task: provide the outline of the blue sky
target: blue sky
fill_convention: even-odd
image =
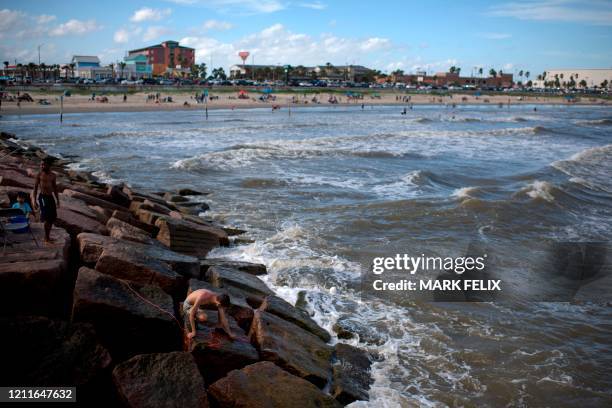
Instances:
[[[238,51],[250,50],[256,64],[284,64],[301,65],[355,63],[390,72],[398,68],[408,72],[416,70],[441,71],[452,65],[461,66],[463,75],[478,67],[502,69],[506,72],[515,72],[521,69],[537,74],[548,68],[612,68],[612,1],[606,0],[429,1],[389,0],[382,2],[314,0],[194,0],[122,1],[110,0],[93,2],[22,0],[18,2],[0,0],[0,61],[38,62],[37,46],[41,43],[41,61],[49,64],[68,62],[73,54],[98,55],[104,63],[119,61],[128,50],[172,39],[195,48],[198,62],[226,67],[239,62]]]

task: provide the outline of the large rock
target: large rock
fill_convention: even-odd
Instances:
[[[210,193],[205,192],[201,192],[188,188],[182,188],[177,191],[179,195],[184,196],[193,196],[206,195]]]
[[[132,408],[171,408],[195,407],[203,408],[208,407],[208,401],[204,381],[191,354],[184,352],[172,352],[168,353],[146,354],[136,356],[116,366],[113,372],[113,381],[120,397],[126,406]]]
[[[152,236],[156,236],[159,230],[158,228],[153,225],[145,223],[136,218],[126,211],[114,211],[112,214],[112,218],[115,218],[134,226],[135,227],[143,230],[147,232]]]
[[[218,267],[209,267],[205,275],[206,280],[211,283],[214,287],[221,288],[236,288],[253,296],[254,297],[260,297],[262,300],[266,296],[275,294],[269,289],[265,283],[255,276],[242,272],[236,270]]]
[[[201,225],[187,221],[167,217],[158,219],[155,224],[160,229],[157,238],[162,244],[175,251],[195,256],[204,257],[214,248],[223,245],[227,246],[229,242],[227,235],[223,230],[213,227]]]
[[[27,189],[33,189],[35,183],[34,179],[26,176],[19,172],[15,170],[9,169],[0,169],[0,179],[1,177],[0,185],[5,186],[9,186],[22,188]]]
[[[156,222],[160,219],[164,219],[168,217],[167,215],[160,213],[140,208],[133,212],[140,222],[154,226],[159,230],[160,229],[156,226]]]
[[[81,233],[85,232],[105,235],[109,234],[107,228],[96,219],[85,216],[66,207],[65,207],[60,204],[60,208],[57,209],[57,218],[55,221],[55,225],[65,229],[72,236],[76,236]]]
[[[259,309],[266,312],[271,313],[306,330],[322,339],[325,342],[329,342],[331,338],[330,334],[322,328],[304,311],[296,308],[284,300],[276,296],[267,296]]]
[[[0,249],[0,315],[35,314],[47,316],[57,313],[62,307],[63,299],[60,295],[66,279],[70,242],[70,237],[63,229],[57,228],[52,229],[51,238],[55,241],[44,246],[42,242],[44,233],[42,224],[35,223],[31,225],[32,231],[38,242],[38,248],[29,233],[16,234],[11,232],[8,237],[11,243],[5,250]]]
[[[216,288],[206,282],[196,279],[189,279],[188,294],[196,290],[203,289],[209,290],[221,294],[227,294],[230,298],[230,305],[227,312],[236,320],[238,324],[243,330],[248,331],[250,328],[254,312],[253,308],[249,304],[244,296],[244,294],[239,291],[229,289]]]
[[[224,376],[231,370],[240,368],[258,361],[259,357],[257,350],[253,347],[245,333],[231,316],[227,316],[230,329],[235,338],[233,341],[220,327],[217,311],[203,310],[207,317],[206,321],[203,323],[196,320],[196,336],[189,342],[189,350],[193,355],[207,383],[211,383]],[[189,317],[185,315],[184,319],[186,331],[192,330],[189,321]]]
[[[220,379],[209,387],[209,396],[217,402],[220,407],[258,408],[287,407],[319,408],[329,408],[342,407],[339,403],[330,396],[324,393],[309,382],[288,373],[270,362],[261,362],[230,372],[227,377]]]
[[[216,267],[227,268],[236,270],[254,275],[263,275],[267,274],[267,270],[265,265],[261,264],[246,262],[214,258],[208,258],[200,261],[201,271],[204,276],[210,267]]]
[[[163,197],[165,201],[171,202],[174,203],[180,203],[187,202],[190,200],[189,199],[185,197],[180,195],[176,195],[169,192],[166,192]]]
[[[112,185],[107,188],[107,194],[112,202],[123,207],[129,208],[131,202],[129,196],[122,191],[122,186]]]
[[[333,396],[344,405],[349,404],[357,400],[368,400],[368,391],[372,382],[370,371],[371,362],[367,352],[352,346],[345,344],[339,343],[335,346],[334,355],[332,389],[331,391]]]
[[[89,194],[84,193],[69,189],[65,189],[63,193],[74,198],[82,201],[90,205],[94,206],[98,206],[112,210],[124,210],[125,208],[114,203],[94,196]]]
[[[146,245],[134,242],[121,240],[115,238],[102,236],[94,234],[84,233],[77,237],[82,262],[92,265],[98,262],[105,249],[132,252],[138,257],[152,262],[157,261],[163,266],[167,267],[181,275],[189,278],[194,277],[199,277],[199,262],[196,258],[173,252],[159,245]]]
[[[326,384],[331,372],[331,364],[332,348],[324,343],[320,338],[302,329],[297,326],[269,313],[257,310],[254,315],[250,333],[251,338],[259,351],[262,360],[271,361],[293,374],[305,379],[322,388]]]
[[[156,244],[156,241],[145,231],[130,224],[115,218],[110,218],[106,225],[110,232],[110,236],[116,238],[151,245]]]
[[[2,365],[0,372],[0,383],[7,384],[37,386],[77,386],[77,399],[87,406],[95,401],[105,403],[107,394],[111,389],[111,384],[108,379],[111,362],[110,354],[98,341],[92,325],[81,323],[70,323],[35,316],[12,318],[0,318],[0,331],[2,335],[2,346],[0,350],[0,358]]]
[[[124,357],[142,353],[180,350],[182,346],[182,331],[174,315],[173,299],[156,286],[148,285],[136,285],[90,269],[83,267],[79,271],[74,290],[72,318],[75,322],[89,322],[93,324],[102,342],[114,356]]]

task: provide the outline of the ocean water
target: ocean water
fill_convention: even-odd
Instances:
[[[355,107],[297,108],[273,113],[268,109],[211,111],[207,122],[202,112],[68,114],[60,126],[57,115],[1,117],[0,129],[75,161],[74,168],[93,171],[105,181],[122,181],[152,191],[189,187],[213,192],[202,199],[212,206],[206,217],[247,229],[255,243],[216,250],[214,256],[265,263],[271,273],[263,279],[288,301],[304,300],[316,320],[330,331],[337,324],[360,334],[347,342],[376,353],[369,402],[355,402],[353,406],[612,406],[612,310],[607,306],[561,302],[538,302],[519,297],[510,302],[474,303],[441,303],[403,296],[379,297],[362,289],[361,276],[370,269],[373,257],[409,254],[462,255],[469,246],[486,246],[518,291],[536,292],[547,285],[540,268],[547,247],[558,242],[609,242],[612,235],[612,109],[604,107],[555,106],[459,107],[419,106],[400,116],[401,107]]]

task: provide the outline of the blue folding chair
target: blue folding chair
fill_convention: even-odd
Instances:
[[[20,209],[0,209],[0,231],[4,236],[3,254],[5,253],[8,242],[8,233],[10,232],[14,233],[29,232],[37,247],[40,247],[32,231],[29,220],[25,213]]]

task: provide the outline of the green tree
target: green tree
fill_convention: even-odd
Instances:
[[[582,88],[586,88],[587,87],[587,83],[585,79],[582,79],[579,84]]]
[[[207,75],[207,66],[205,63],[201,63],[200,65],[199,63],[199,77],[203,79],[205,79]]]
[[[483,74],[483,69],[481,66],[478,70],[478,72],[480,76],[481,78]]]
[[[122,79],[124,76],[124,71],[126,67],[127,64],[123,61],[122,61],[118,63],[119,67],[120,67],[121,77]]]
[[[489,70],[489,74],[491,77],[495,77],[497,74],[496,70],[492,68]]]

